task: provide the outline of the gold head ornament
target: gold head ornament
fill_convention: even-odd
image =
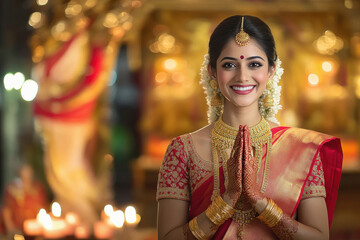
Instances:
[[[243,29],[244,17],[242,17],[241,27],[240,32],[236,34],[235,40],[238,45],[241,46],[245,46],[249,43],[250,39],[250,37]]]

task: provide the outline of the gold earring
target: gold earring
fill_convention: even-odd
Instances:
[[[270,92],[270,91],[273,87],[273,82],[271,78],[267,83],[266,85],[266,89],[268,90],[267,96],[265,98],[263,102],[263,106],[266,107],[273,107],[274,105],[274,101],[273,97]]]
[[[217,82],[217,81],[213,79],[210,81],[210,85],[212,89],[216,91],[218,87]]]
[[[222,105],[222,101],[221,94],[222,93],[218,92],[211,98],[211,106],[215,107],[220,106]]]
[[[213,89],[215,93],[213,97],[211,99],[211,103],[210,101],[211,106],[215,107],[218,106],[222,105],[221,93],[217,91],[218,89],[218,85],[216,80],[212,79],[210,82],[210,85],[212,89]]]
[[[269,89],[273,88],[273,82],[271,78],[267,83],[266,85],[266,89],[271,90]]]

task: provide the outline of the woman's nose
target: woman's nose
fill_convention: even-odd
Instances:
[[[249,80],[249,75],[248,70],[244,67],[239,67],[237,71],[236,77],[236,81],[241,82],[245,82]]]

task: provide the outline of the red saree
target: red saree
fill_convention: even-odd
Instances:
[[[325,199],[328,211],[328,219],[330,227],[334,211],[341,174],[342,160],[342,152],[340,143],[340,139],[316,132],[297,128],[277,127],[272,129],[272,139],[273,143],[270,160],[268,181],[268,185],[264,194],[268,197],[274,200],[277,205],[288,215],[293,216],[300,202],[308,177],[313,173],[311,172],[318,156],[321,160],[324,176],[326,195]],[[174,157],[169,161],[163,164],[159,174],[158,199],[163,198],[176,198],[190,201],[189,220],[206,210],[211,203],[211,196],[213,192],[213,176],[212,172],[206,173],[204,178],[197,177],[196,187],[190,184],[186,185],[186,179],[194,178],[194,174],[190,175],[186,171],[192,172],[199,171],[190,163],[185,161],[179,164],[175,167],[169,168],[168,162],[175,163],[176,158],[186,157],[191,154],[177,150],[167,152],[167,154],[173,153]],[[243,229],[244,233],[244,239],[277,239],[276,237],[268,227],[255,218]],[[237,224],[232,222],[230,218],[220,227],[212,239],[232,239],[237,238]],[[220,167],[220,190],[222,194],[225,190],[224,183],[224,174]],[[176,177],[183,180],[177,182]]]

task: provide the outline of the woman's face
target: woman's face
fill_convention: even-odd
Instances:
[[[272,78],[274,72],[274,68],[269,69],[269,65],[266,54],[254,39],[251,39],[248,45],[242,46],[237,45],[234,39],[231,39],[225,46],[217,60],[216,67],[216,75],[220,91],[225,96],[225,107],[229,104],[234,107],[254,107],[258,108],[258,99],[262,94],[266,86],[267,81]]]

